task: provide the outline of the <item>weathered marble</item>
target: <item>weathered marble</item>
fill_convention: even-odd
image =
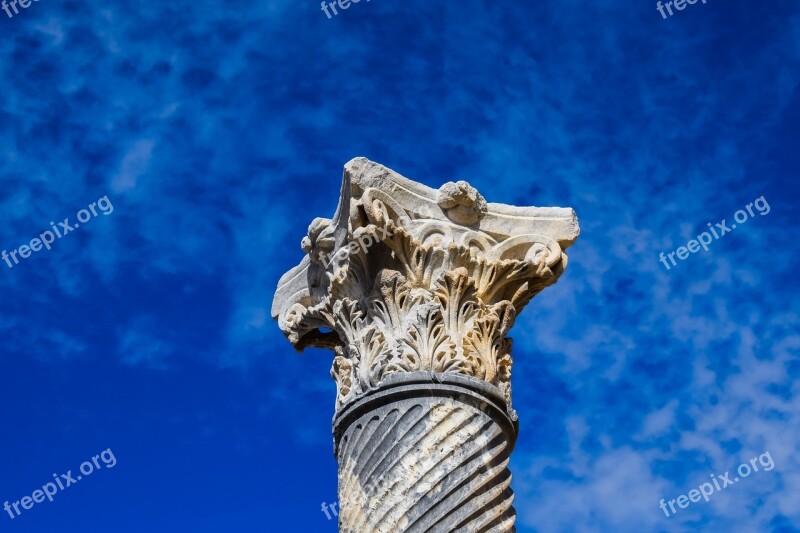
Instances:
[[[508,415],[505,402],[498,389],[482,381],[456,374],[437,374],[425,372],[393,373],[379,388],[348,404],[335,418],[336,455],[339,465],[340,531],[348,533],[379,532],[384,533],[437,531],[448,532],[511,531],[515,518],[508,463],[516,439],[517,425]]]
[[[556,282],[568,263],[565,250],[580,234],[574,211],[564,208],[518,207],[489,203],[465,181],[447,183],[437,191],[359,157],[345,166],[340,202],[333,219],[314,218],[301,245],[307,256],[280,280],[271,311],[289,340],[299,352],[308,346],[331,348],[335,354],[331,372],[338,386],[334,424],[336,452],[340,465],[340,531],[513,531],[514,516],[507,461],[516,436],[516,415],[511,406],[511,339],[506,336],[516,316],[537,292]]]

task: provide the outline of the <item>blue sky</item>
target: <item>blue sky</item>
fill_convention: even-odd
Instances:
[[[514,395],[522,431],[512,461],[519,531],[800,531],[800,324],[797,281],[800,111],[800,8],[795,1],[707,0],[663,19],[652,0],[502,2],[362,1],[328,20],[316,0],[122,2],[40,0],[10,19],[0,10],[0,248],[12,251],[106,195],[114,212],[98,215],[13,267],[0,262],[0,503],[20,499],[108,448],[118,460],[13,519],[0,510],[0,529],[13,532],[336,531],[319,508],[337,497],[330,425],[335,397],[328,352],[294,353],[267,312],[278,277],[301,259],[300,240],[312,218],[334,214],[344,162],[362,155],[435,188],[449,180],[467,179],[491,201],[520,205],[567,206],[577,210],[582,230],[564,277],[527,306],[514,327]],[[667,518],[658,506],[767,451],[775,464]],[[658,258],[763,196],[770,207],[667,271]]]

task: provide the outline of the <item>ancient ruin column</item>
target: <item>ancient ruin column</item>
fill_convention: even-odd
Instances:
[[[335,353],[331,372],[338,388],[333,422],[334,452],[339,464],[339,531],[357,533],[514,531],[515,516],[508,463],[517,435],[517,416],[511,405],[511,339],[506,336],[519,312],[537,292],[556,282],[568,263],[564,250],[576,240],[580,230],[572,208],[518,207],[489,203],[465,181],[447,183],[437,190],[407,179],[378,164],[359,157],[345,166],[340,202],[333,219],[314,218],[301,244],[306,257],[280,280],[271,311],[283,332],[299,352],[309,346],[329,348]]]

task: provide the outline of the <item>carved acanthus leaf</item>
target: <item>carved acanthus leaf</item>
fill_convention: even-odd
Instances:
[[[511,341],[507,336],[516,316],[535,294],[557,281],[568,262],[563,250],[578,237],[578,225],[573,211],[560,208],[520,208],[488,203],[466,182],[448,183],[437,192],[365,159],[355,159],[346,165],[339,208],[332,219],[315,218],[301,244],[308,258],[281,278],[272,311],[288,339],[298,350],[310,345],[335,349],[331,373],[337,384],[337,407],[378,386],[391,373],[420,371],[455,372],[481,379],[499,387],[510,404]]]

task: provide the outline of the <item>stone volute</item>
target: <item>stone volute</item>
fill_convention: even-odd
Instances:
[[[287,338],[299,352],[309,346],[333,349],[332,373],[337,389],[333,427],[335,455],[339,463],[339,530],[343,532],[452,532],[514,531],[515,516],[508,463],[517,435],[517,418],[511,404],[511,340],[507,335],[521,309],[541,290],[557,281],[568,263],[564,250],[579,237],[578,221],[572,208],[519,207],[490,203],[465,181],[445,183],[438,191],[405,178],[384,166],[358,157],[345,166],[339,206],[332,219],[315,218],[301,244],[305,258],[280,279],[271,311]]]

